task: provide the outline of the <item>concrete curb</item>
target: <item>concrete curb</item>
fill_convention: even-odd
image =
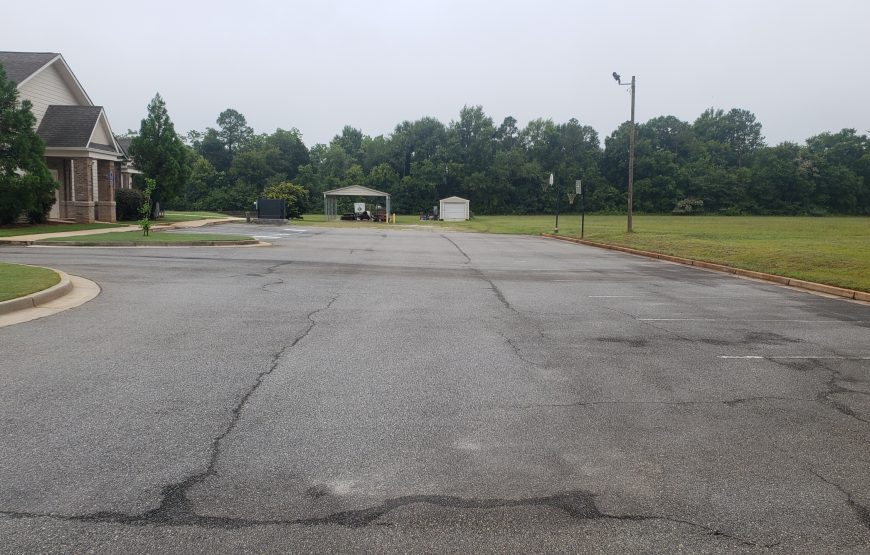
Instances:
[[[743,269],[707,262],[684,258],[626,247],[556,235],[548,233],[542,233],[543,237],[637,255],[721,272],[775,283],[815,292],[823,293],[848,299],[870,302],[870,293],[843,288],[819,283]]]
[[[21,297],[5,301],[0,302],[0,315],[27,309],[34,308],[52,301],[70,292],[73,287],[72,283],[68,275],[61,271],[50,268],[45,268],[56,272],[60,277],[60,282],[55,285],[44,290]]]

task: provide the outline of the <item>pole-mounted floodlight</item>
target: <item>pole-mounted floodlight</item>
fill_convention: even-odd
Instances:
[[[555,220],[554,233],[558,234],[559,228],[560,195],[557,190],[555,195],[556,199],[556,215]],[[554,183],[554,173],[550,172],[548,183],[551,188]]]
[[[630,86],[631,100],[631,108],[629,156],[628,196],[627,203],[627,230],[629,233],[633,232],[632,219],[633,197],[633,181],[635,148],[635,96],[636,84],[635,76],[632,76],[630,83],[623,83],[619,74],[613,71],[612,76],[619,85],[626,86]]]

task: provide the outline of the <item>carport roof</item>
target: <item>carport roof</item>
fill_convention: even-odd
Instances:
[[[345,187],[324,192],[324,196],[377,196],[390,197],[389,193],[384,192],[372,189],[364,186],[353,185],[351,186]]]

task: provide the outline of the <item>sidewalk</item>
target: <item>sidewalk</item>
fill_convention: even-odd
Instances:
[[[67,237],[135,231],[140,229],[138,225],[129,225],[120,227],[74,231],[13,236],[0,238],[0,244],[29,244],[35,241],[52,238],[61,237]],[[240,221],[244,221],[244,218],[230,217],[225,218],[196,220],[180,222],[176,222],[169,224],[158,224],[152,225],[151,229],[155,231],[170,229],[182,229],[193,228],[216,224]]]

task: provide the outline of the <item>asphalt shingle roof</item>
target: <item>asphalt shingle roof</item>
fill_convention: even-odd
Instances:
[[[76,106],[50,105],[47,110],[37,130],[38,135],[43,139],[47,147],[62,148],[88,147],[90,138],[102,110],[101,106]]]
[[[122,150],[125,155],[129,155],[129,150],[130,144],[132,140],[131,138],[123,137],[116,137],[116,141]]]
[[[18,84],[27,78],[60,54],[55,53],[25,52],[16,52],[0,51],[0,64],[4,67],[8,79]]]

